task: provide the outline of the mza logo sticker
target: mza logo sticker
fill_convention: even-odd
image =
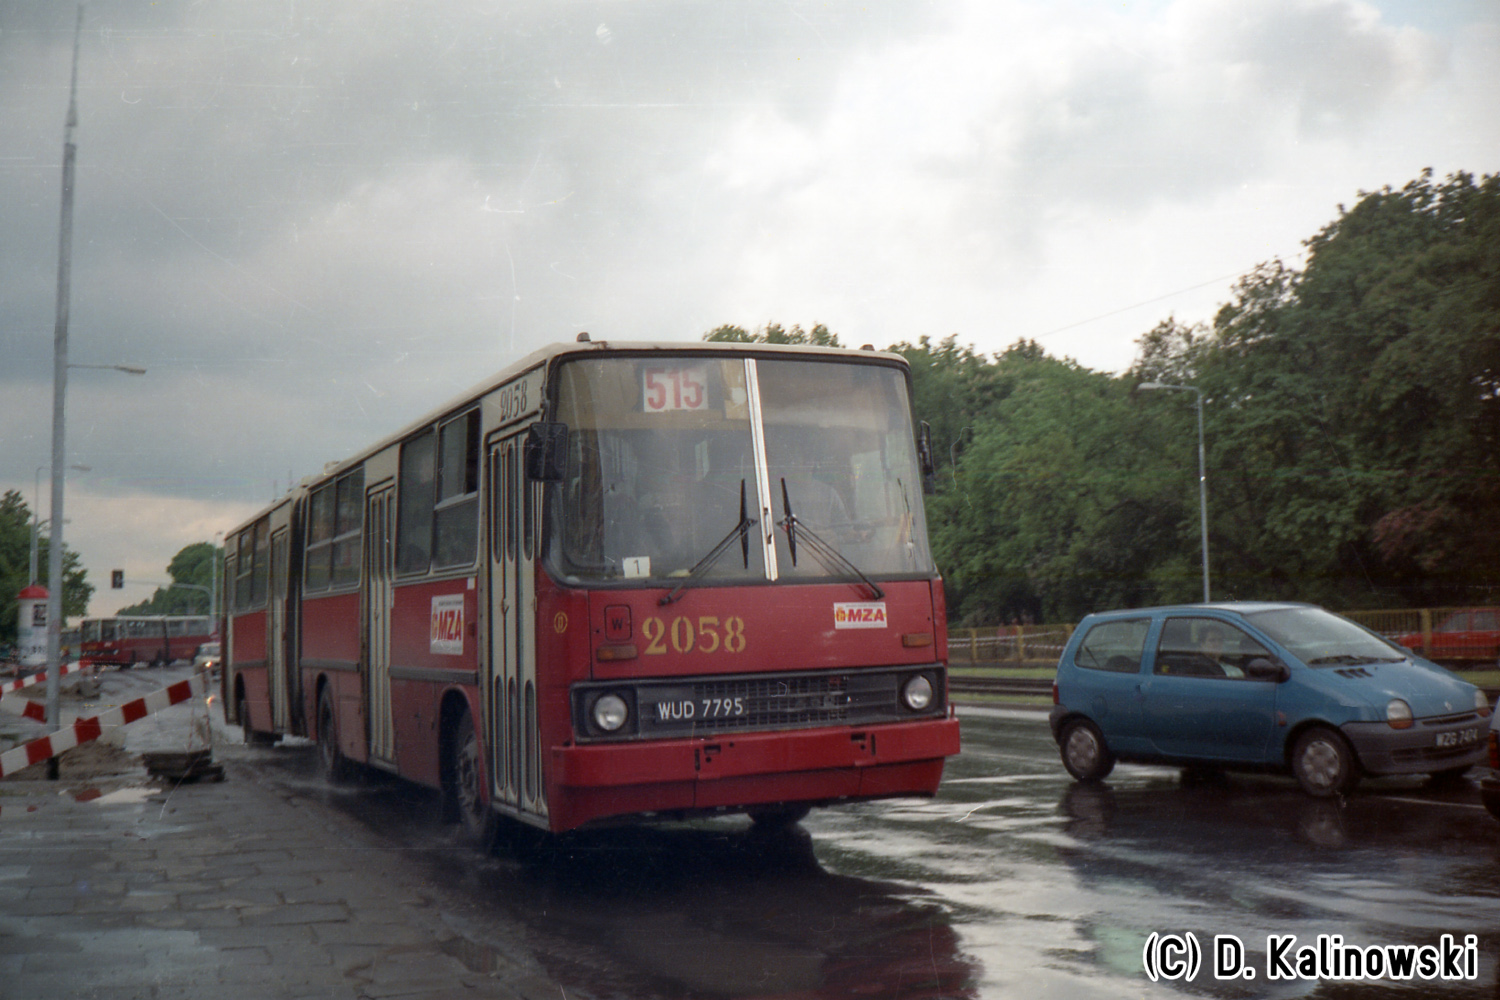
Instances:
[[[464,638],[464,595],[433,596],[431,607],[430,634],[430,652],[434,654],[462,655]]]
[[[836,629],[854,629],[887,628],[886,606],[884,602],[872,603],[834,603],[834,620]]]

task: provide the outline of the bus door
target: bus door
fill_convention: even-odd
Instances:
[[[370,763],[394,769],[396,753],[391,700],[390,662],[390,615],[394,600],[393,583],[394,571],[393,488],[388,485],[367,493],[364,523],[364,557],[365,561],[363,607],[364,691],[367,700],[364,713],[368,728]]]
[[[269,580],[270,593],[266,618],[267,628],[266,642],[269,692],[272,730],[281,733],[290,732],[290,702],[288,682],[288,543],[289,533],[287,528],[283,527],[273,532],[270,549]]]
[[[517,811],[541,817],[547,813],[541,768],[541,752],[537,713],[537,684],[534,644],[535,595],[533,562],[537,545],[537,486],[527,481],[522,470],[523,433],[506,437],[490,445],[486,474],[490,483],[488,520],[489,530],[487,589],[488,612],[487,657],[481,671],[488,719],[486,748],[491,798]]]

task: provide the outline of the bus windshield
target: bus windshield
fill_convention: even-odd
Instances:
[[[690,577],[726,582],[792,578],[803,580],[934,575],[921,506],[921,485],[904,374],[893,366],[836,359],[822,360],[651,355],[578,359],[559,366],[556,417],[570,428],[566,480],[549,493],[549,565],[566,582],[635,581],[672,585]],[[742,501],[749,526],[740,538]],[[705,559],[727,540],[720,558]],[[795,515],[795,529],[788,532],[787,514]]]

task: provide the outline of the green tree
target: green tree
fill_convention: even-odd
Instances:
[[[120,610],[118,614],[204,614],[209,611],[216,567],[222,566],[222,549],[208,542],[198,542],[186,546],[177,553],[166,567],[172,583],[179,586],[158,587],[150,598],[135,605]]]
[[[1212,541],[1216,590],[1225,596],[1296,597],[1342,606],[1371,603],[1477,601],[1495,587],[1500,553],[1500,447],[1500,180],[1457,174],[1438,184],[1428,172],[1402,189],[1368,193],[1310,240],[1307,265],[1300,273],[1271,261],[1242,278],[1206,336],[1146,335],[1134,376],[1144,378],[1166,372],[1205,391]]]
[[[18,491],[9,490],[0,499],[0,643],[12,643],[18,638],[18,594],[29,584],[32,512]],[[63,610],[65,619],[84,615],[93,591],[77,554],[65,545],[63,552]],[[40,537],[38,559],[38,582],[46,587],[48,574],[50,538],[45,535]]]
[[[805,331],[797,324],[786,330],[778,323],[771,323],[753,333],[734,325],[721,325],[703,336],[705,342],[756,343],[841,347],[838,337],[822,324],[815,324],[811,330]]]
[[[1197,581],[1196,546],[1185,545],[1182,536],[1187,497],[1166,461],[1162,427],[1130,397],[1130,381],[1091,371],[1074,362],[1047,357],[1035,344],[1020,343],[997,357],[987,380],[988,403],[954,472],[955,487],[931,502],[934,550],[951,588],[950,606],[966,623],[983,624],[1028,617],[1038,620],[1073,620],[1090,610],[1189,597]]]

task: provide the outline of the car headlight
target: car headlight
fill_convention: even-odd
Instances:
[[[907,707],[914,711],[921,711],[929,707],[933,700],[933,688],[931,683],[925,675],[918,674],[907,681],[902,690],[902,698]]]
[[[1401,699],[1393,699],[1388,703],[1386,711],[1387,721],[1392,729],[1406,729],[1411,727],[1413,723],[1412,711],[1408,703]]]
[[[1475,690],[1475,709],[1481,717],[1487,717],[1490,713],[1490,706],[1484,690],[1477,688]]]
[[[622,698],[614,694],[604,694],[595,701],[592,708],[592,718],[595,725],[603,732],[614,732],[620,729],[628,719],[628,706]]]

